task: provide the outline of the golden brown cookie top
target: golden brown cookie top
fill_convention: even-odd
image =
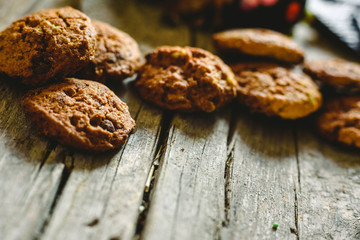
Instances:
[[[308,76],[296,72],[292,69],[275,64],[269,63],[240,63],[231,65],[239,85],[238,93],[239,101],[250,107],[255,111],[262,112],[270,116],[276,115],[283,118],[292,119],[303,117],[315,111],[321,106],[322,98],[317,86]]]
[[[320,81],[325,84],[334,86],[335,87],[351,87],[360,88],[360,64],[353,62],[346,61],[341,59],[327,59],[323,60],[317,60],[307,61],[304,65],[304,71],[315,79]]]
[[[237,83],[231,70],[221,59],[207,51],[202,49],[191,47],[162,46],[157,48],[151,53],[146,56],[146,63],[141,67],[136,85],[141,96],[145,99],[152,102],[161,107],[172,110],[189,111],[199,111],[211,112],[227,103],[236,96],[236,91]]]
[[[213,35],[213,43],[216,49],[221,52],[236,52],[244,54],[269,58],[292,64],[301,63],[304,59],[304,52],[295,42],[285,35],[281,33],[272,30],[259,28],[250,28],[248,29],[235,29],[217,33]]]
[[[54,78],[61,78],[74,73],[80,69],[94,57],[95,49],[95,37],[96,33],[89,18],[81,12],[70,7],[42,10],[20,19],[11,24],[7,29],[0,33],[0,71],[5,73],[11,77],[20,78],[23,83],[30,85],[40,85],[45,83]]]
[[[317,119],[317,125],[319,130],[321,134],[330,140],[337,141],[350,146],[360,147],[360,97],[356,96],[347,97],[335,98],[327,102],[319,115]]]
[[[97,82],[70,78],[61,83],[56,84],[30,91],[22,100],[22,104],[25,110],[32,120],[37,126],[40,132],[63,144],[75,147],[80,149],[94,151],[104,151],[113,149],[122,145],[135,125],[134,121],[131,117],[126,104],[119,99],[112,91],[102,84]]]
[[[93,20],[92,22],[97,32],[96,39],[96,50],[94,59],[78,73],[75,75],[80,78],[89,79],[101,82],[122,80],[133,75],[140,66],[141,53],[138,44],[131,36],[124,32],[103,22]]]

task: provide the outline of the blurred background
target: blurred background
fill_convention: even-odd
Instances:
[[[311,24],[323,33],[339,42],[339,46],[347,48],[360,57],[360,0],[196,0],[153,0],[160,3],[164,8],[164,15],[167,21],[174,24],[181,22],[185,22],[196,28],[203,28],[212,29],[215,31],[225,29],[240,27],[263,27],[273,29],[287,34],[291,34],[292,26],[300,20],[304,20]]]

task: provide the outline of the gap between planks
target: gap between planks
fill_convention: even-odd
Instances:
[[[155,155],[153,159],[152,165],[148,174],[143,193],[143,199],[141,204],[139,207],[139,213],[136,224],[136,231],[132,239],[136,239],[140,238],[143,228],[146,223],[147,215],[151,202],[151,198],[152,192],[156,184],[157,180],[158,172],[158,168],[166,150],[168,138],[172,121],[174,117],[174,112],[166,111],[163,115],[161,122],[161,128],[159,136],[155,152],[154,150]]]

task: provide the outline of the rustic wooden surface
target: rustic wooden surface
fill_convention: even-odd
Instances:
[[[249,113],[247,109],[234,104],[212,114],[180,114],[161,110],[140,100],[132,88],[132,79],[110,87],[128,104],[137,125],[136,130],[121,149],[107,153],[95,154],[80,152],[57,144],[43,137],[38,136],[21,109],[20,100],[26,89],[6,77],[1,77],[0,92],[0,239],[104,239],[108,240],[153,239],[360,239],[360,162],[359,151],[336,146],[318,137],[312,126],[312,118],[296,121],[284,121]],[[161,10],[145,1],[85,0],[22,0],[10,1],[0,0],[0,28],[4,29],[11,22],[27,13],[46,8],[70,5],[80,9],[93,18],[107,22],[129,33],[138,41],[144,54],[159,45],[191,45],[211,50],[210,41],[211,33],[192,30],[183,25],[174,27],[162,22]],[[294,31],[294,39],[306,49],[310,59],[338,56],[351,60],[355,60],[304,23],[297,25]],[[272,229],[273,222],[279,222],[277,231]]]

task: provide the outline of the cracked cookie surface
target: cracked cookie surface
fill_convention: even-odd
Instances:
[[[248,55],[270,58],[287,63],[294,64],[303,62],[304,58],[304,52],[295,42],[285,35],[268,29],[254,28],[248,29],[235,29],[217,33],[213,35],[213,44],[216,49],[221,52],[235,52]]]
[[[346,145],[353,146],[360,148],[360,97],[354,96],[348,97],[335,98],[327,102],[319,115],[317,119],[317,126],[319,131],[323,136],[332,141],[336,141],[342,143]]]
[[[341,59],[327,59],[323,60],[315,60],[307,61],[304,65],[304,72],[310,75],[316,80],[318,80],[326,85],[330,85],[336,87],[351,87],[360,88],[360,64],[346,61]]]
[[[190,112],[195,111],[200,111],[211,112],[218,108],[223,106],[231,101],[236,95],[237,83],[231,70],[221,59],[207,51],[198,48],[190,47],[163,46],[158,48],[146,56],[146,63],[140,68],[136,86],[142,98],[151,102],[163,108],[174,110]]]
[[[44,10],[29,15],[14,22],[6,29],[0,33],[0,71],[11,77],[20,79],[24,84],[36,86],[37,85],[42,85],[53,79],[65,77],[78,71],[94,57],[95,51],[95,39],[96,33],[90,19],[83,13],[70,7]]]
[[[80,149],[94,151],[104,151],[116,148],[124,144],[129,134],[135,126],[135,122],[131,117],[126,104],[119,99],[112,91],[102,84],[98,82],[68,78],[64,82],[33,90],[28,93],[22,100],[22,104],[26,112],[38,128],[39,132],[63,144],[75,147]]]
[[[321,106],[322,100],[322,96],[318,89],[317,85],[306,75],[297,73],[293,70],[276,64],[266,63],[239,63],[230,66],[234,72],[239,85],[238,94],[238,98],[239,102],[249,107],[252,111],[264,113],[269,116],[278,116],[285,119],[295,119],[304,117],[315,111]]]
[[[76,77],[81,78],[94,80],[105,83],[109,80],[113,81],[122,80],[133,75],[140,65],[141,53],[137,43],[130,35],[103,22],[93,20],[92,22],[97,32],[96,39],[96,44],[95,57],[81,71],[76,74]]]

